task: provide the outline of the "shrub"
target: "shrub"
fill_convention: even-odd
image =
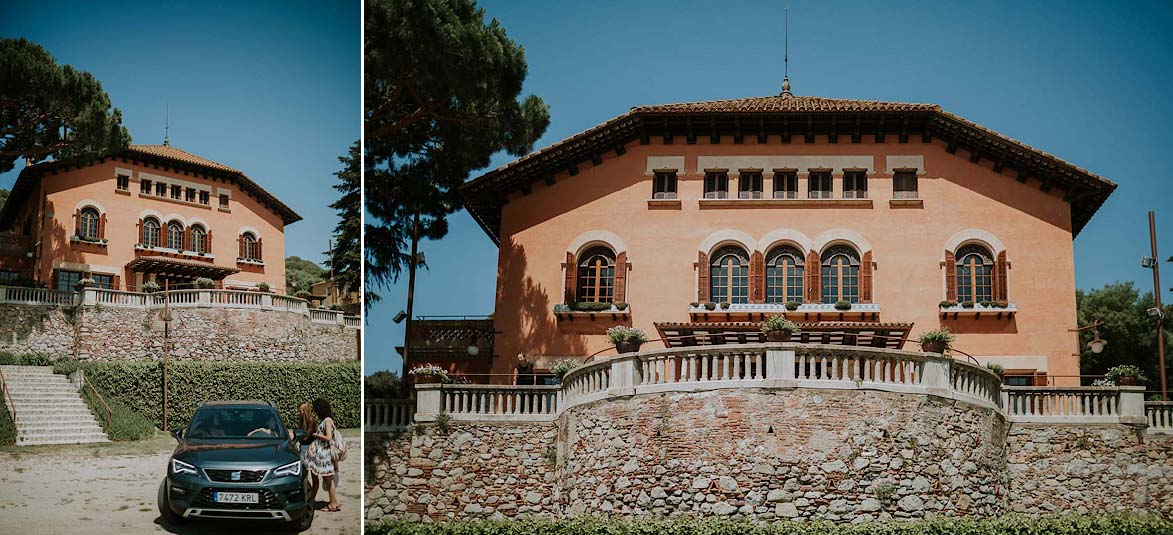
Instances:
[[[580,362],[577,359],[563,359],[559,361],[549,370],[561,381],[565,376],[568,373],[572,370],[580,366]]]
[[[729,309],[731,305],[730,302],[726,301],[722,301],[720,304],[720,309],[725,310]]]
[[[1173,531],[1173,521],[1156,515],[1141,516],[1123,515],[1084,516],[1075,514],[1037,518],[1013,514],[994,519],[943,517],[930,520],[874,522],[849,525],[818,521],[784,521],[772,523],[738,521],[721,518],[626,519],[598,517],[581,517],[556,520],[541,518],[463,521],[429,524],[399,520],[387,520],[366,525],[366,535],[425,535],[459,534],[463,535],[534,534],[567,535],[634,535],[660,533],[679,535],[721,535],[736,534],[773,535],[929,535],[953,533],[992,535],[1069,535],[1089,533],[1110,533],[1118,535],[1167,534]]]
[[[295,297],[306,300],[308,300],[314,295],[310,292],[305,290],[301,290],[295,293]]]
[[[148,281],[142,285],[142,291],[148,293],[152,293],[160,291],[162,288],[159,284],[153,281]]]
[[[785,303],[785,308],[790,311],[797,310],[801,305],[801,303],[794,301],[789,301]]]
[[[361,404],[360,363],[354,361],[321,363],[311,362],[269,362],[172,360],[169,365],[168,424],[171,429],[187,426],[190,417],[202,401],[217,400],[252,399],[273,402],[289,425],[296,425],[297,405],[321,397],[330,401],[339,427],[359,427]],[[70,373],[79,368],[83,369],[89,382],[113,399],[120,402],[149,419],[157,427],[162,427],[162,361],[143,361],[81,362],[74,360],[61,360],[54,364],[55,373]]]
[[[607,311],[612,309],[612,304],[604,302],[575,302],[571,304],[571,309],[576,311],[591,312]]]
[[[264,292],[269,292],[270,290],[270,285],[266,282],[259,282],[261,283],[257,283],[255,287],[257,291]]]
[[[11,415],[7,406],[7,400],[0,397],[0,446],[15,445],[16,437],[16,432]]]
[[[1111,368],[1105,373],[1105,378],[1115,383],[1119,383],[1119,379],[1122,377],[1129,376],[1133,377],[1139,382],[1144,382],[1148,380],[1137,366],[1133,365],[1119,365]]]
[[[132,441],[145,439],[153,436],[156,429],[155,423],[149,418],[139,413],[107,392],[102,392],[99,388],[100,400],[89,387],[82,387],[82,397],[111,441]],[[108,405],[111,412],[105,411]]]
[[[964,301],[959,304],[964,308],[973,308],[976,304],[972,301]]]
[[[850,310],[852,308],[852,304],[846,300],[839,300],[834,305],[835,309],[842,311]]]
[[[712,302],[708,302],[704,303],[704,308],[709,311],[715,310],[716,308],[716,303]]]
[[[95,283],[94,279],[90,278],[82,278],[77,281],[74,286],[76,290],[81,290],[87,287],[93,286]]]
[[[452,383],[452,380],[445,369],[433,364],[423,364],[415,367],[407,372],[410,375],[421,377],[433,377],[438,378],[441,383]],[[427,381],[416,381],[419,382],[429,382]]]
[[[395,399],[401,396],[402,381],[395,373],[383,370],[375,372],[365,377],[365,394],[367,399]]]
[[[617,344],[626,342],[642,344],[648,341],[647,335],[641,329],[623,326],[615,326],[610,328],[606,332],[608,337],[612,344]]]
[[[793,333],[799,330],[797,325],[784,317],[780,315],[771,315],[764,321],[763,321],[760,329],[762,333],[777,332],[788,332]]]
[[[1001,375],[1005,373],[1005,368],[1001,365],[994,363],[986,363],[985,367],[995,374]]]
[[[212,279],[205,277],[201,277],[196,279],[195,284],[197,288],[204,289],[211,289],[215,287],[215,283]]]
[[[3,282],[3,285],[17,287],[40,288],[46,288],[48,283],[34,280],[33,278],[24,275],[20,275],[16,277]]]
[[[946,328],[940,328],[942,329],[931,330],[924,333],[919,337],[918,342],[922,344],[929,342],[944,342],[946,346],[955,340],[955,336]]]
[[[624,311],[628,309],[629,305],[629,303],[625,302],[617,302],[613,304],[617,310]]]
[[[52,364],[53,359],[50,355],[43,353],[30,353],[18,355],[10,352],[0,352],[0,365],[43,366]]]
[[[943,300],[939,302],[939,307],[942,308],[952,307],[958,305],[957,301],[951,300]]]

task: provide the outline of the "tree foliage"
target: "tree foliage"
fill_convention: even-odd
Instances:
[[[7,189],[0,188],[0,209],[2,209],[5,204],[10,193],[11,192]]]
[[[86,71],[79,71],[67,65],[59,66],[51,54],[41,46],[25,39],[0,38],[0,172],[12,171],[18,158],[26,158],[33,163],[48,159],[82,159],[96,157],[127,148],[131,136],[122,124],[121,112],[116,108],[111,109],[111,101],[99,81]]]
[[[1081,373],[1087,375],[1101,375],[1113,366],[1125,364],[1137,365],[1152,381],[1159,381],[1155,320],[1147,314],[1147,310],[1154,307],[1153,293],[1140,293],[1131,282],[1119,282],[1088,291],[1076,290],[1078,325],[1089,325],[1098,320],[1104,323],[1099,329],[1100,337],[1109,342],[1100,354],[1093,353],[1086,344],[1095,336],[1092,328],[1080,332]],[[1166,327],[1165,337],[1166,355],[1173,355],[1173,337]],[[1173,306],[1164,305],[1164,311],[1166,318],[1173,314]]]
[[[399,376],[392,371],[378,371],[365,377],[365,395],[367,399],[393,399],[401,397],[401,380]]]
[[[290,256],[285,260],[286,276],[286,295],[296,295],[300,292],[309,292],[313,284],[328,279],[328,272],[313,262],[296,256]]]
[[[483,11],[471,0],[367,0],[365,41],[365,114],[366,204],[373,223],[366,226],[367,279],[381,285],[395,281],[407,266],[415,214],[419,214],[421,239],[440,239],[448,233],[447,216],[462,206],[457,189],[473,170],[487,167],[491,155],[503,149],[514,156],[527,153],[549,124],[548,106],[534,95],[518,100],[527,71],[523,48],[514,43],[495,19],[485,23]]]
[[[340,181],[333,186],[340,194],[339,199],[329,206],[338,212],[339,221],[335,227],[333,248],[331,258],[334,264],[334,283],[344,292],[358,291],[361,283],[361,179],[361,168],[362,162],[360,142],[356,141],[350,148],[347,155],[339,158],[344,168],[335,174]]]

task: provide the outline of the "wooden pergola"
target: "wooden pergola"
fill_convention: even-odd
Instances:
[[[902,349],[913,327],[913,323],[853,322],[811,322],[797,324],[800,330],[791,337],[792,342],[833,345],[848,345],[895,349]],[[660,337],[667,348],[733,344],[760,343],[767,341],[764,333],[760,331],[761,322],[666,322],[655,324]]]

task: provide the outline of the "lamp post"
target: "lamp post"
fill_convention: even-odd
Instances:
[[[1150,235],[1151,257],[1142,258],[1142,266],[1151,269],[1153,273],[1155,307],[1149,311],[1149,315],[1155,318],[1157,330],[1158,365],[1162,400],[1168,401],[1165,355],[1165,343],[1163,329],[1163,311],[1161,299],[1161,288],[1159,274],[1159,266],[1156,236],[1154,212],[1150,210],[1148,214]]]

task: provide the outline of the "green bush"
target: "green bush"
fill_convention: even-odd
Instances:
[[[93,390],[87,387],[81,389],[82,397],[111,441],[131,441],[149,438],[154,435],[156,427],[153,421],[139,413],[106,392],[99,390],[100,398],[94,395]],[[107,405],[111,411],[106,411]]]
[[[5,399],[0,399],[0,446],[15,445],[16,437],[16,431]]]
[[[585,517],[563,520],[534,519],[495,521],[472,521],[426,524],[392,521],[369,524],[364,532],[368,535],[433,535],[448,534],[471,535],[595,535],[648,535],[662,533],[676,535],[942,535],[1078,535],[1100,533],[1110,533],[1114,535],[1173,535],[1173,520],[1151,516],[1145,517],[1117,515],[1095,516],[1064,515],[1034,519],[1019,515],[1010,515],[998,519],[978,520],[963,518],[941,518],[925,521],[870,522],[850,525],[821,522],[801,522],[755,523],[718,519],[699,520],[687,518],[644,520],[629,520]]]
[[[297,421],[297,405],[321,397],[331,402],[336,424],[344,429],[360,426],[361,394],[360,363],[353,361],[325,363],[292,362],[190,361],[171,361],[168,372],[168,424],[171,429],[186,427],[192,414],[201,402],[215,400],[257,400],[274,402],[288,426]],[[163,374],[162,361],[77,362],[73,359],[55,363],[54,372],[70,373],[80,366],[90,383],[115,399],[147,418],[157,427],[163,427],[162,392]]]
[[[51,364],[53,360],[48,354],[42,353],[31,353],[18,355],[10,352],[0,352],[0,365],[42,366]]]

